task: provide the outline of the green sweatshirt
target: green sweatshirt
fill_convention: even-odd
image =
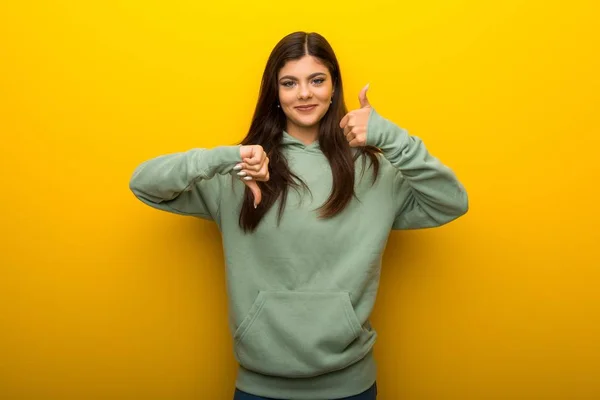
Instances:
[[[466,213],[468,207],[467,194],[451,169],[429,154],[422,141],[372,110],[367,129],[367,144],[381,148],[379,177],[373,186],[371,165],[361,178],[362,162],[356,162],[356,196],[344,211],[331,219],[319,219],[315,210],[325,202],[333,188],[330,165],[316,142],[307,146],[284,131],[283,150],[291,170],[304,180],[312,192],[290,190],[281,224],[277,226],[277,203],[270,209],[254,233],[244,234],[237,223],[245,186],[232,168],[241,161],[240,146],[223,146],[210,149],[196,149],[157,157],[139,164],[131,179],[130,187],[137,198],[149,206],[166,211],[216,221],[221,232],[225,256],[230,328],[234,343],[234,353],[239,364],[236,385],[239,389],[260,396],[281,399],[331,399],[355,395],[369,388],[376,380],[376,364],[372,353],[377,334],[369,320],[378,289],[382,255],[391,230],[435,227],[449,222]]]

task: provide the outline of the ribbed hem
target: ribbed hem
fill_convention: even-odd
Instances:
[[[284,378],[259,374],[239,366],[236,383],[236,387],[243,391],[254,395],[276,399],[303,400],[317,400],[343,398],[359,394],[370,388],[376,380],[377,369],[372,348],[363,359],[341,370],[310,378]]]

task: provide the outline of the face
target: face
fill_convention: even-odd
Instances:
[[[287,118],[288,130],[291,124],[301,128],[315,127],[328,110],[334,92],[331,75],[327,67],[312,56],[306,55],[300,59],[287,62],[278,74],[278,90],[280,106]]]

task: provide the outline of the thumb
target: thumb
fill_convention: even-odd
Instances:
[[[246,186],[250,189],[253,195],[255,209],[262,200],[262,194],[260,189],[256,181],[250,180],[252,181],[243,181]]]
[[[361,108],[371,107],[371,106],[368,99],[366,94],[368,89],[369,89],[370,83],[368,83],[361,91],[358,96]]]

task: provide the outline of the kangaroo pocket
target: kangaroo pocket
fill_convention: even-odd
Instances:
[[[267,375],[287,377],[309,377],[341,369],[364,357],[371,347],[375,339],[375,332],[363,329],[356,315],[347,292],[304,292],[282,291],[260,291],[250,310],[234,334],[234,348],[237,359],[243,367]]]

